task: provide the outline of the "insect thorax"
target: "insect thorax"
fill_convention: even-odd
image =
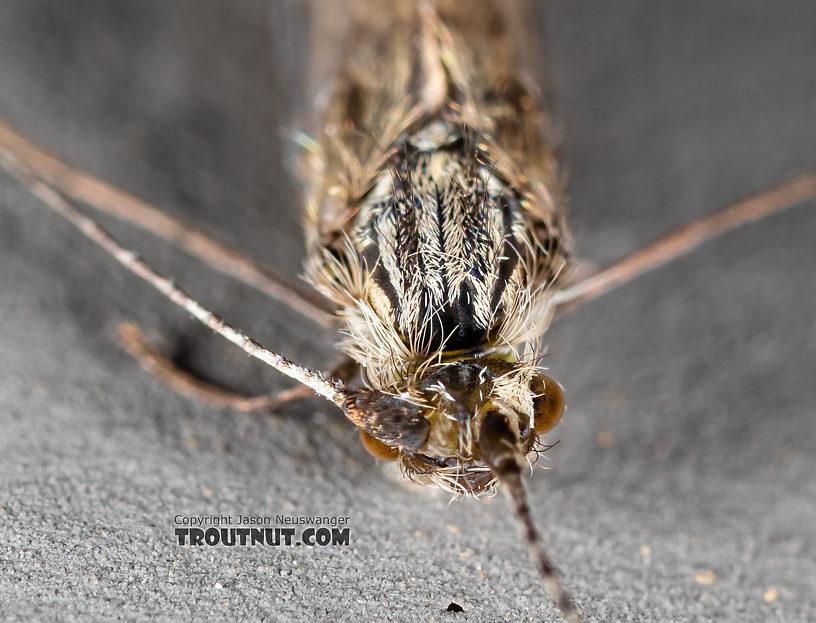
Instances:
[[[307,270],[314,284],[338,303],[347,326],[342,348],[364,366],[369,383],[376,388],[387,388],[427,362],[490,355],[513,359],[529,353],[527,346],[547,328],[551,310],[549,302],[551,288],[566,262],[568,252],[554,227],[530,209],[534,197],[513,185],[511,177],[496,167],[488,137],[462,125],[435,118],[394,142],[364,195],[346,211],[346,222],[320,241]]]

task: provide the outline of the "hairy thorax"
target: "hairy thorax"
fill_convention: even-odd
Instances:
[[[389,156],[373,177],[369,189],[349,211],[345,227],[324,239],[310,271],[313,281],[339,303],[348,331],[342,347],[363,366],[371,386],[387,387],[427,362],[477,354],[516,358],[529,354],[529,343],[546,329],[551,311],[547,292],[566,263],[566,251],[551,226],[530,208],[534,197],[513,186],[491,158],[489,138],[469,128],[441,120],[434,120],[391,145]]]

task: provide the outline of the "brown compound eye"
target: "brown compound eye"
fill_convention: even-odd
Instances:
[[[377,459],[380,460],[392,462],[397,460],[399,455],[399,449],[389,446],[370,435],[362,429],[358,429],[360,439],[367,452]]]
[[[530,389],[535,394],[534,403],[534,426],[537,436],[549,431],[557,425],[563,415],[565,404],[563,390],[559,383],[550,377],[542,374],[537,374],[531,382]]]

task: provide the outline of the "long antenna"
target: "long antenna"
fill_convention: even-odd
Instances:
[[[508,472],[498,475],[500,481],[504,486],[515,515],[521,524],[525,539],[534,557],[539,574],[546,589],[555,602],[565,620],[570,623],[576,623],[580,622],[580,617],[570,595],[562,583],[561,576],[555,568],[545,548],[531,516],[527,495],[521,477],[521,470]]]
[[[63,196],[111,215],[167,241],[213,268],[255,288],[274,299],[282,302],[323,326],[332,327],[335,323],[335,305],[318,293],[266,267],[259,265],[187,223],[180,221],[151,205],[87,173],[74,168],[52,156],[13,129],[0,118],[0,156],[6,169],[20,179],[19,171],[25,171],[26,179],[35,179],[60,192]],[[18,172],[12,171],[9,166],[14,167]]]
[[[558,307],[558,312],[563,313],[622,285],[647,272],[655,269],[686,254],[692,249],[717,236],[785,209],[813,199],[816,195],[816,171],[811,170],[772,187],[739,200],[713,213],[674,229],[633,252],[629,255],[575,284],[555,293],[553,301]]]
[[[499,411],[491,411],[486,414],[480,427],[479,442],[483,460],[504,487],[514,512],[521,525],[524,537],[533,556],[542,582],[559,609],[565,621],[569,623],[579,623],[580,616],[569,594],[562,583],[560,575],[550,559],[532,519],[527,496],[521,477],[522,467],[525,463],[525,454],[519,442],[518,436],[510,426],[507,417]]]
[[[16,132],[0,117],[0,156],[6,169],[10,165],[26,171],[30,177],[41,181],[71,199],[107,213],[164,239],[215,269],[233,277],[284,303],[323,326],[333,326],[335,309],[331,301],[269,269],[258,265],[227,246],[137,198],[59,160]],[[669,232],[582,280],[555,293],[553,299],[561,315],[683,255],[700,244],[734,229],[807,201],[816,197],[816,171],[810,170],[774,186],[755,193]]]
[[[108,252],[127,269],[143,279],[177,305],[217,333],[238,346],[248,354],[264,362],[306,386],[325,398],[343,408],[348,392],[342,382],[327,378],[321,373],[298,365],[282,356],[267,349],[245,334],[231,326],[179,288],[170,280],[160,275],[130,250],[124,248],[92,219],[78,210],[50,187],[29,175],[12,162],[5,160],[1,165],[21,181],[51,209],[65,218],[75,226],[85,235]]]

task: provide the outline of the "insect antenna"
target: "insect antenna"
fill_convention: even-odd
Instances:
[[[238,346],[250,355],[264,362],[301,383],[342,408],[350,392],[341,381],[324,377],[322,373],[298,365],[282,356],[267,349],[241,331],[232,327],[177,286],[171,280],[160,275],[134,253],[122,246],[91,218],[79,211],[51,187],[38,180],[11,162],[5,161],[2,166],[23,183],[50,208],[76,226],[81,232],[108,252],[128,270],[143,279],[177,305],[217,333]]]
[[[321,295],[281,275],[267,267],[259,265],[187,223],[182,222],[149,204],[87,173],[74,168],[52,156],[15,131],[0,117],[0,164],[12,174],[21,179],[20,172],[25,170],[25,177],[38,180],[72,200],[113,216],[165,240],[213,268],[238,280],[281,302],[323,326],[334,327],[336,309],[333,303]]]
[[[558,607],[565,621],[572,623],[579,623],[580,617],[577,608],[562,582],[561,577],[550,558],[532,518],[527,495],[522,479],[522,468],[525,464],[525,455],[520,446],[517,435],[513,432],[505,415],[498,411],[492,411],[486,415],[480,430],[480,442],[483,459],[504,488],[514,513],[520,524],[525,539],[535,561],[539,575],[546,589]]]
[[[393,448],[417,449],[423,445],[429,433],[429,425],[417,406],[402,399],[373,390],[348,388],[342,381],[327,377],[320,372],[298,365],[279,354],[267,349],[241,331],[234,328],[198,302],[168,279],[159,274],[133,252],[123,247],[91,218],[84,214],[52,188],[28,174],[13,163],[6,161],[1,164],[23,183],[49,207],[77,227],[82,233],[109,253],[129,271],[140,277],[176,304],[215,332],[238,346],[248,354],[266,363],[340,407],[349,420],[375,438]]]
[[[737,228],[799,204],[812,200],[816,197],[816,171],[811,170],[787,180],[779,184],[736,201],[713,213],[672,230],[621,259],[581,281],[554,294],[553,301],[557,307],[558,314],[562,314],[624,284],[641,275],[685,255],[692,249],[718,236]]]
[[[526,491],[523,485],[520,471],[513,471],[502,475],[497,475],[504,486],[514,512],[521,525],[525,538],[533,556],[541,579],[566,621],[573,623],[580,621],[580,617],[571,597],[562,583],[561,576],[555,568],[545,548],[531,515]]]

